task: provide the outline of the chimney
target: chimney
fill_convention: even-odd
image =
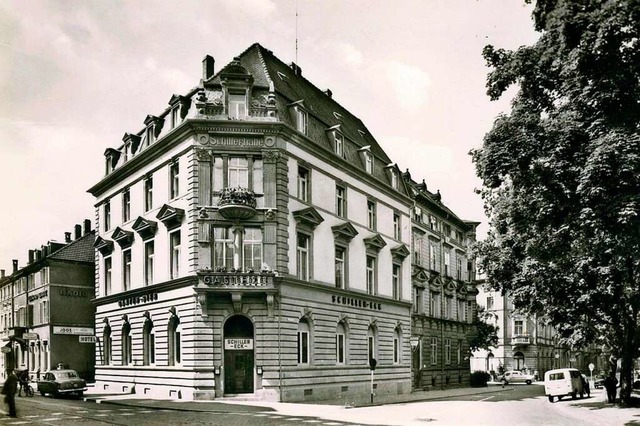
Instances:
[[[202,77],[203,81],[205,81],[213,77],[214,75],[214,67],[215,61],[213,57],[209,55],[206,55],[202,63],[203,67],[202,68]]]
[[[76,224],[74,229],[75,231],[75,235],[74,239],[76,240],[80,238],[82,234],[82,229],[81,225],[77,224]]]
[[[42,254],[41,250],[37,249],[35,251],[35,261],[39,261],[41,259],[42,255]]]
[[[50,254],[49,247],[48,245],[43,245],[42,247],[41,245],[42,257],[43,258],[45,258]]]
[[[329,89],[327,89],[323,92],[330,98],[332,98],[332,91]]]
[[[5,271],[4,269],[0,269],[0,278],[5,278]]]
[[[302,70],[298,65],[293,62],[290,65],[291,68],[296,76],[301,76],[302,74]]]
[[[66,232],[64,233],[65,237],[65,243],[67,243],[71,242],[71,232]]]
[[[18,261],[17,259],[13,259],[12,261],[13,265],[13,273],[16,273],[18,270]]]
[[[28,253],[28,264],[30,264],[34,262],[34,250],[29,250]]]
[[[84,222],[84,235],[86,235],[90,233],[91,231],[91,222],[89,219],[85,219]]]

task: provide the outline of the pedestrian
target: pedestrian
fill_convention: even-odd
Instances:
[[[604,380],[604,386],[606,390],[607,394],[607,398],[609,403],[615,403],[616,397],[616,388],[618,382],[613,372],[610,372],[608,376]]]
[[[39,366],[36,373],[36,377],[38,381],[40,380],[40,376],[41,370]]]
[[[1,393],[5,395],[4,402],[8,405],[10,417],[17,417],[15,400],[15,396],[17,389],[18,382],[18,378],[12,370],[7,370],[7,378],[3,386]]]
[[[21,395],[24,388],[25,394],[25,396],[28,396],[27,393],[26,387],[29,381],[29,371],[30,370],[26,369],[19,374],[18,378],[20,387],[18,392],[18,396],[22,396]]]

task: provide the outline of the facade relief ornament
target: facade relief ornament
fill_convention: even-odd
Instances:
[[[199,161],[211,161],[212,158],[211,155],[210,151],[205,149],[196,149],[196,154]]]
[[[265,213],[265,220],[270,221],[274,221],[276,218],[276,214],[274,210],[270,208]]]
[[[277,160],[280,156],[280,155],[279,151],[275,150],[263,150],[262,152],[263,160],[269,162],[273,162]]]
[[[209,216],[205,207],[201,207],[198,213],[199,220],[200,219],[205,219],[209,217]]]

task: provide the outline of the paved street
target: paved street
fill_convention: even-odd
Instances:
[[[636,409],[620,409],[604,402],[605,397],[602,390],[594,390],[591,398],[574,400],[568,399],[551,404],[545,399],[542,385],[495,386],[479,391],[470,389],[457,391],[457,395],[449,391],[431,391],[423,394],[427,401],[350,408],[338,405],[302,404],[227,401],[223,402],[211,402],[165,401],[137,399],[132,395],[96,398],[87,400],[72,398],[53,399],[49,397],[17,398],[19,418],[0,417],[0,425],[17,425],[26,424],[49,425],[57,424],[72,425],[156,425],[160,424],[219,425],[295,425],[299,424],[326,425],[422,425],[429,423],[444,425],[605,425],[628,425],[640,423],[640,412]]]

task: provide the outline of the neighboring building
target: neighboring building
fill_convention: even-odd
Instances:
[[[106,176],[89,190],[97,199],[97,270],[95,287],[96,329],[99,340],[96,353],[97,389],[183,399],[205,399],[247,393],[266,400],[297,401],[368,395],[370,390],[370,358],[376,359],[375,392],[379,395],[411,392],[411,326],[410,197],[398,170],[360,120],[332,99],[331,91],[321,91],[306,80],[297,64],[287,65],[256,43],[215,74],[213,57],[204,58],[202,83],[185,95],[173,95],[166,110],[146,117],[142,130],[124,134],[123,145],[106,151]]]
[[[508,296],[479,286],[478,305],[483,307],[492,317],[492,324],[498,327],[498,346],[489,350],[478,350],[473,355],[471,370],[476,371],[482,371],[493,372],[497,375],[505,371],[520,370],[538,374],[539,378],[543,377],[545,371],[556,368],[573,367],[589,373],[589,364],[594,363],[594,374],[608,369],[607,359],[603,352],[595,348],[577,351],[563,345],[559,344],[557,334],[552,326],[546,324],[538,318],[519,314],[514,309],[513,303]]]
[[[442,203],[440,192],[429,192],[424,181],[419,184],[413,181],[408,171],[402,175],[410,185],[415,203],[412,216],[412,269],[413,309],[412,313],[413,387],[420,389],[469,386],[470,337],[473,333],[472,322],[477,312],[476,295],[475,261],[471,254],[471,245],[475,242],[477,222],[463,221]]]
[[[94,279],[94,232],[90,230],[91,222],[87,219],[84,224],[84,233],[81,225],[75,226],[75,240],[71,240],[71,233],[66,233],[64,243],[51,241],[36,250],[30,250],[28,264],[20,269],[17,260],[13,260],[13,273],[9,276],[4,276],[4,270],[0,282],[0,335],[5,343],[4,356],[0,358],[0,367],[4,375],[7,369],[29,369],[33,377],[39,369],[42,373],[63,364],[77,371],[85,380],[93,380],[94,376],[94,321],[95,311],[92,303]]]

